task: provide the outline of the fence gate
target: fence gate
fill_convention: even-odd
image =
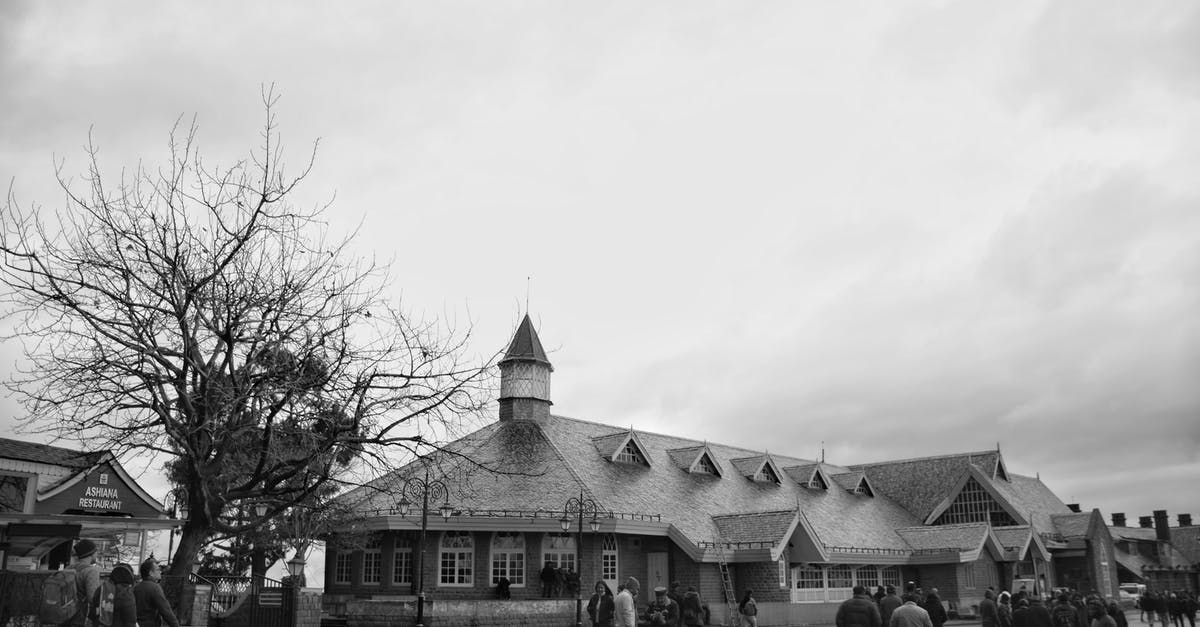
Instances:
[[[248,625],[254,627],[293,627],[295,590],[290,587],[283,586],[269,581],[256,587]]]

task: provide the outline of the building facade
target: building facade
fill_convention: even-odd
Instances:
[[[0,437],[0,570],[53,570],[70,562],[72,542],[83,537],[97,543],[97,562],[106,569],[118,562],[144,557],[148,531],[172,528],[177,522],[170,519],[163,507],[130,477],[113,454],[107,451],[81,451]]]
[[[553,369],[526,315],[500,364],[499,420],[348,496],[364,516],[357,532],[327,542],[326,603],[335,615],[360,599],[410,599],[422,587],[431,598],[445,600],[496,599],[503,579],[514,601],[540,599],[546,594],[540,575],[547,564],[579,575],[585,595],[601,580],[613,589],[629,575],[640,579],[645,600],[655,586],[694,585],[711,607],[713,624],[728,624],[727,598],[752,588],[760,609],[760,625],[793,624],[829,620],[855,585],[937,588],[952,611],[971,616],[988,587],[1045,592],[1061,584],[1064,560],[1082,560],[1089,586],[1115,598],[1117,578],[1107,526],[1088,523],[1077,539],[1078,517],[1094,522],[1100,513],[1074,513],[1037,478],[1009,474],[1000,450],[863,464],[840,465],[551,414],[550,377]],[[425,542],[421,542],[421,506],[401,516],[404,482],[432,477],[445,484],[447,494],[427,506]],[[585,517],[570,505],[581,501],[597,508]]]

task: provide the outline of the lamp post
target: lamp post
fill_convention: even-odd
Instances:
[[[423,569],[429,504],[430,500],[442,500],[443,504],[439,507],[439,511],[444,520],[448,521],[453,512],[448,500],[449,492],[445,484],[439,480],[430,480],[427,471],[424,478],[410,478],[404,484],[401,490],[401,499],[398,504],[400,516],[407,516],[413,503],[409,498],[421,501],[421,526],[418,557],[416,568],[418,597],[416,627],[423,627],[423,615],[425,596],[423,581]]]
[[[592,532],[597,532],[600,526],[598,505],[591,499],[585,499],[582,490],[579,497],[570,497],[564,505],[564,515],[559,521],[562,531],[569,532],[572,521],[572,515],[576,516],[576,565],[578,569],[576,574],[581,577],[582,573],[581,553],[583,520],[586,514],[589,519],[589,525]],[[582,580],[576,587],[576,627],[582,627]]]

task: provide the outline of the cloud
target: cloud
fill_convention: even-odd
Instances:
[[[1095,123],[1130,113],[1129,107],[1158,92],[1169,92],[1191,99],[1200,96],[1200,68],[1195,61],[1200,55],[1200,5],[1184,1],[1153,3],[1133,12],[1120,0],[1105,0],[1099,2],[1077,3],[1047,2],[1044,10],[1029,28],[1022,54],[1016,59],[1007,95],[1018,106],[1041,105],[1058,121],[1084,116]],[[1164,109],[1163,114],[1170,115],[1172,109]]]

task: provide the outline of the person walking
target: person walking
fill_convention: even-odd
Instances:
[[[948,621],[948,615],[945,608],[942,604],[937,588],[931,588],[931,590],[922,606],[929,615],[933,627],[941,627]]]
[[[742,627],[757,627],[757,605],[751,590],[747,589],[738,607]]]
[[[593,627],[613,627],[614,621],[614,599],[611,591],[603,580],[595,582],[594,593],[587,604],[587,611]]]
[[[1012,627],[1012,614],[1011,597],[1008,591],[1002,591],[999,595],[997,605],[997,610],[998,622],[1000,627]]]
[[[836,627],[881,627],[881,618],[878,608],[863,586],[858,585],[853,587],[853,596],[845,601],[840,605],[835,618]]]
[[[915,600],[910,599],[894,611],[891,617],[890,622],[888,627],[932,627],[932,622],[927,611],[918,605]]]
[[[83,627],[90,613],[90,605],[100,587],[101,581],[99,566],[95,562],[96,545],[92,540],[82,539],[74,545],[75,561],[67,567],[76,571],[77,601],[81,601],[75,615],[63,624],[64,627]]]
[[[895,585],[888,585],[886,588],[886,593],[883,599],[879,601],[882,625],[889,626],[892,613],[905,602],[898,596]]]
[[[1090,627],[1117,627],[1115,620],[1109,614],[1102,600],[1098,598],[1092,598],[1087,603],[1088,614],[1090,619]]]
[[[622,589],[614,599],[614,627],[638,627],[638,622],[636,606],[636,598],[640,591],[640,583],[635,577],[631,576],[626,579]]]
[[[134,579],[132,566],[119,562],[110,573],[107,582],[102,583],[95,593],[89,605],[89,625],[102,625],[106,627],[138,627],[137,606],[132,590]]]
[[[682,600],[681,607],[682,624],[686,627],[698,627],[705,624],[704,609],[703,602],[698,592],[694,586],[688,586]]]
[[[979,611],[982,627],[999,627],[999,618],[997,605],[995,601],[995,594],[990,588],[985,591],[983,600],[980,602]]]
[[[1051,613],[1042,600],[1039,595],[1034,595],[1029,602],[1028,619],[1029,623],[1028,627],[1054,627],[1053,619]]]
[[[164,623],[170,627],[179,627],[179,623],[167,600],[160,584],[161,576],[161,569],[155,558],[149,558],[141,563],[138,569],[142,580],[133,587],[133,594],[137,610],[137,619],[138,627],[161,627]]]
[[[1027,597],[1023,597],[1016,601],[1016,607],[1013,611],[1013,627],[1031,627],[1032,622],[1029,609],[1031,604]]]
[[[1128,621],[1124,611],[1123,611],[1118,603],[1114,600],[1109,602],[1106,608],[1108,613],[1114,620],[1116,624],[1116,627],[1128,627]]]

